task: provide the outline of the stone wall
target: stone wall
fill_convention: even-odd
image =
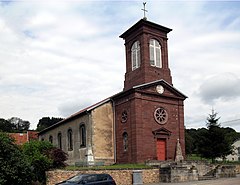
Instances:
[[[111,102],[108,102],[98,107],[92,111],[92,144],[94,159],[95,162],[100,161],[104,161],[105,163],[103,164],[107,165],[115,163],[114,162],[114,136],[113,115],[113,111]]]
[[[54,185],[57,183],[67,179],[77,174],[82,173],[89,174],[100,173],[106,173],[111,175],[114,179],[117,185],[132,185],[132,176],[133,170],[129,170],[125,169],[127,170],[99,170],[75,171],[68,171],[60,170],[48,171],[47,174],[47,185]],[[142,177],[143,183],[154,183],[159,182],[159,169],[143,169],[142,172]]]
[[[236,165],[236,169],[235,169],[237,174],[240,174],[240,165]]]
[[[185,161],[181,163],[165,163],[159,164],[160,172],[160,182],[182,182],[191,181],[204,180],[212,178],[235,177],[238,172],[239,174],[240,170],[240,165],[227,165],[211,164],[206,162],[196,161]],[[156,161],[155,163],[151,162],[150,164],[152,164],[156,166],[157,165]]]

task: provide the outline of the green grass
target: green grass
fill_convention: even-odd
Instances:
[[[200,161],[211,161],[209,159],[203,158],[196,154],[192,154],[187,156],[187,160]]]
[[[105,166],[96,166],[84,167],[72,166],[68,166],[64,169],[67,170],[109,170],[126,169],[146,169],[153,168],[144,164],[113,164],[115,165]]]

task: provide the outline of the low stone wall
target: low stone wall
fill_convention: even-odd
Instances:
[[[218,167],[216,170],[216,175],[214,176],[222,178],[226,177],[224,178],[232,177],[236,177],[236,166],[234,165],[225,165]]]
[[[236,169],[235,169],[237,174],[240,174],[240,165],[236,165]]]
[[[111,175],[114,179],[117,185],[131,185],[133,184],[132,179],[132,175],[134,170],[97,170],[77,171],[69,171],[59,170],[56,170],[52,171],[48,171],[47,174],[47,185],[54,185],[57,183],[67,179],[77,174],[82,173],[89,174],[100,173],[106,173]],[[143,169],[142,172],[142,177],[143,183],[158,183],[159,181],[159,169]]]
[[[240,169],[239,165],[224,165],[204,163],[192,161],[185,161],[181,163],[176,163],[162,164],[159,166],[160,170],[160,182],[182,182],[191,181],[204,180],[212,178],[235,177],[237,173],[238,173]]]

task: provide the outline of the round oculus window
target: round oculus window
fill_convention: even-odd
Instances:
[[[162,108],[157,108],[154,112],[154,117],[156,122],[160,124],[165,124],[166,123],[168,119],[168,115],[166,110],[165,109],[161,107]]]
[[[127,112],[128,111],[124,110],[121,115],[121,121],[122,123],[126,122],[128,118]]]

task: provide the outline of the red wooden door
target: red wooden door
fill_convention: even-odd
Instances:
[[[166,159],[166,140],[164,139],[157,139],[157,159],[163,161]]]

